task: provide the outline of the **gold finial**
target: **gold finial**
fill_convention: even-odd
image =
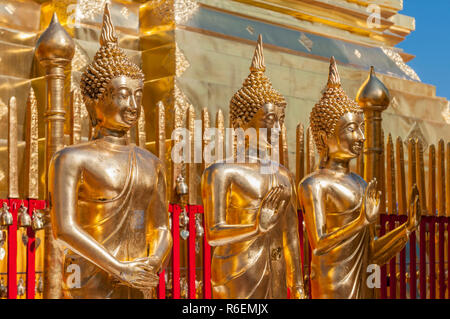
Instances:
[[[35,53],[38,60],[41,61],[52,60],[56,60],[56,59],[60,62],[64,61],[68,62],[72,59],[75,52],[75,44],[73,40],[70,36],[60,24],[55,12],[49,25],[46,30],[42,33],[38,40],[36,44],[36,49]]]
[[[105,47],[108,43],[112,43],[117,44],[118,42],[118,38],[113,25],[112,22],[108,3],[105,4],[103,19],[102,28],[100,39],[100,45]]]
[[[257,44],[250,69],[251,72],[245,80],[241,88],[235,93],[230,102],[230,121],[232,126],[236,128],[245,126],[262,106],[268,103],[272,103],[279,106],[284,107],[286,106],[286,100],[279,92],[274,89],[269,78],[264,74],[265,70],[262,37],[260,34]]]
[[[356,99],[361,108],[379,109],[381,111],[385,110],[389,106],[390,102],[390,95],[389,91],[383,83],[379,79],[376,75],[373,66],[371,66],[369,75],[365,82],[360,88],[357,94]]]
[[[258,38],[257,44],[252,61],[252,63],[250,69],[251,72],[265,72],[266,67],[265,66],[263,48],[262,35],[260,34]]]
[[[341,82],[339,73],[337,67],[336,61],[333,55],[330,60],[329,72],[329,76],[327,86],[330,87],[337,87],[341,86]]]

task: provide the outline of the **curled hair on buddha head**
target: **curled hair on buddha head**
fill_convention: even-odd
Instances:
[[[144,75],[141,69],[128,58],[123,50],[118,45],[118,38],[116,34],[115,29],[112,23],[108,3],[106,3],[104,11],[102,29],[100,39],[100,47],[91,63],[86,68],[81,77],[80,86],[84,101],[89,112],[93,126],[95,127],[97,123],[95,116],[94,107],[97,102],[102,98],[106,88],[112,79],[121,76],[126,76],[133,79],[144,79]]]
[[[233,128],[241,128],[251,121],[260,108],[261,108],[266,104],[271,103],[282,107],[286,107],[286,100],[280,93],[273,88],[269,79],[264,73],[266,68],[264,62],[262,36],[259,35],[257,46],[253,57],[250,69],[251,72],[244,82],[242,87],[235,93],[230,102],[230,121]]]
[[[345,114],[349,112],[354,113],[361,113],[362,110],[355,101],[349,98],[344,91],[342,87],[335,59],[331,57],[328,82],[320,100],[313,108],[310,114],[310,125],[316,147],[320,155],[326,154],[328,149],[319,133],[324,132],[327,137],[331,137],[335,132],[336,125],[340,118]]]

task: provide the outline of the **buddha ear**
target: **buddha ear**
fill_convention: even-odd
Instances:
[[[324,147],[327,147],[327,136],[325,131],[321,130],[318,133],[321,143]]]

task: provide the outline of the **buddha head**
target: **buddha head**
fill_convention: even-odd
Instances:
[[[321,99],[313,108],[310,115],[310,123],[312,132],[316,147],[320,155],[322,164],[330,158],[337,158],[347,160],[357,157],[361,153],[365,139],[364,132],[364,118],[362,109],[358,106],[356,102],[348,97],[342,88],[339,75],[334,57],[331,58],[328,82]]]
[[[97,132],[102,128],[107,130],[110,134],[121,136],[127,132],[137,121],[140,115],[144,76],[140,68],[131,62],[124,52],[118,45],[118,38],[111,20],[108,4],[106,4],[103,18],[103,22],[100,40],[100,48],[97,52],[92,63],[88,65],[81,77],[80,86],[87,109],[89,113],[92,125]]]
[[[230,121],[233,128],[241,128],[245,131],[249,128],[255,128],[258,140],[260,140],[260,129],[267,129],[267,142],[270,143],[272,133],[276,130],[278,135],[284,122],[286,102],[285,98],[277,91],[273,88],[269,79],[265,74],[265,69],[262,39],[260,34],[250,69],[251,72],[244,82],[242,88],[237,91],[232,98],[230,104]]]

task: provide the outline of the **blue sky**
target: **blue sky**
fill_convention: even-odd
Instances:
[[[416,18],[416,30],[411,33],[404,41],[397,45],[405,51],[417,56],[413,60],[408,63],[417,73],[424,83],[435,85],[437,89],[437,95],[444,97],[450,100],[450,0],[404,0],[403,9],[400,13]]]

